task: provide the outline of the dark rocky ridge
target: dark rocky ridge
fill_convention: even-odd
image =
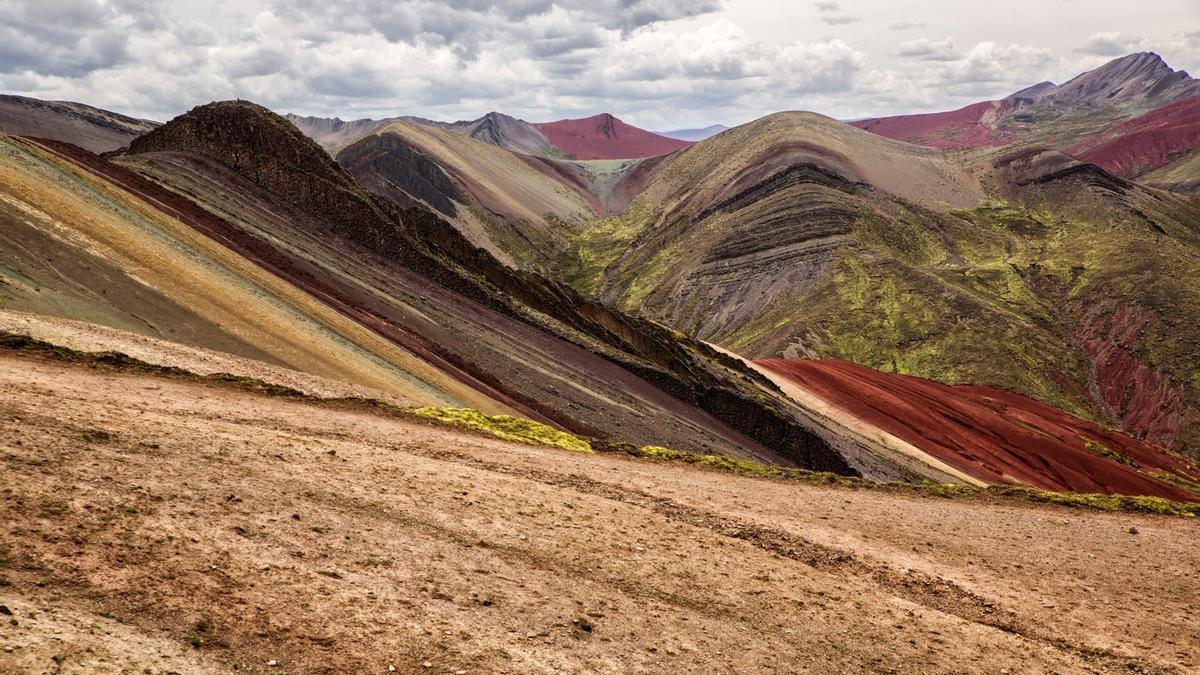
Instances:
[[[338,163],[347,169],[367,189],[402,206],[418,206],[422,201],[446,216],[453,217],[458,213],[454,201],[465,202],[465,195],[436,162],[395,134],[380,134],[374,143],[354,143],[338,154]]]
[[[1039,92],[1034,98],[1035,104],[1061,106],[1097,105],[1129,102],[1146,107],[1156,107],[1200,92],[1200,80],[1193,79],[1187,72],[1170,68],[1157,53],[1143,52],[1116,59],[1097,68],[1081,74],[1062,84]]]
[[[786,462],[809,468],[855,474],[845,458],[783,404],[762,394],[761,387],[774,388],[763,378],[737,361],[649,321],[628,316],[602,304],[582,298],[570,288],[535,274],[511,270],[465,240],[453,226],[423,209],[401,209],[365,191],[315,143],[281,117],[246,101],[203,105],[134,143],[130,153],[169,151],[194,153],[221,163],[270,192],[329,224],[339,235],[393,259],[434,282],[492,308],[593,351],[683,401],[696,406],[778,453]]]

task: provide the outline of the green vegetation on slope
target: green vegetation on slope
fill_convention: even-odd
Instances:
[[[858,139],[813,137],[800,142],[766,123],[776,140],[750,134],[722,154],[703,143],[676,157],[624,215],[609,219],[575,237],[577,253],[567,279],[581,290],[752,358],[783,357],[842,358],[883,370],[955,383],[990,385],[1024,394],[1084,418],[1116,426],[1191,454],[1200,453],[1200,378],[1194,357],[1200,345],[1200,204],[1143,190],[1087,169],[1061,153],[1045,152],[1009,156],[994,150],[945,157],[945,184],[952,184],[956,161],[987,188],[973,206],[948,207],[903,185],[890,193],[849,180],[866,161],[850,164],[832,148],[869,157]],[[1155,405],[1172,412],[1176,397],[1182,412],[1150,415]],[[894,162],[918,161],[888,148]],[[764,148],[759,155],[744,152],[742,145]],[[753,157],[743,166],[733,158]]]
[[[592,448],[588,441],[544,424],[521,418],[505,415],[486,415],[473,409],[459,408],[420,407],[408,411],[419,418],[431,419],[448,426],[483,433],[502,440],[524,444],[556,447],[574,452],[593,453]]]
[[[118,352],[83,352],[19,334],[0,332],[0,348],[47,359],[146,375],[203,381],[268,396],[283,396],[306,404],[350,408],[375,414],[421,420],[525,445],[553,447],[581,454],[622,453],[642,459],[685,463],[735,475],[769,479],[800,480],[811,483],[865,489],[874,489],[948,498],[982,496],[1016,497],[1028,501],[1107,511],[1139,512],[1188,517],[1200,516],[1200,503],[1182,503],[1151,497],[1050,492],[1019,486],[994,485],[983,488],[951,484],[880,483],[834,473],[770,466],[747,460],[718,455],[694,453],[655,446],[640,446],[612,439],[587,439],[529,420],[503,415],[486,415],[475,410],[458,408],[402,408],[374,399],[326,399],[253,378],[227,374],[201,376],[180,368],[151,364]],[[1181,481],[1200,495],[1200,486],[1171,475],[1174,481]]]

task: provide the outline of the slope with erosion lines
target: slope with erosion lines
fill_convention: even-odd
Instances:
[[[15,136],[41,137],[74,144],[97,153],[115,150],[125,146],[136,137],[152,130],[159,123],[138,119],[79,103],[63,101],[48,101],[12,95],[0,95],[0,132]]]
[[[1053,298],[1060,308],[1059,318],[1090,361],[1088,388],[1109,421],[1140,437],[1193,453],[1200,451],[1200,383],[1197,379],[1195,355],[1200,349],[1200,289],[1195,275],[1200,272],[1200,205],[1194,200],[1138,186],[1107,174],[1099,168],[1054,152],[1013,152],[994,160],[1005,199],[1026,205],[1028,212],[1056,225],[1044,240],[1032,239],[1042,250],[1028,263],[1034,292]]]
[[[0,220],[5,225],[0,230],[0,303],[5,307],[82,320],[291,367],[322,376],[347,379],[417,403],[478,406],[495,410],[509,409],[448,376],[400,346],[384,340],[204,233],[205,215],[137,176],[73,146],[47,146],[0,136]],[[103,170],[98,174],[74,162],[75,157]]]
[[[1133,179],[1161,169],[1169,174],[1173,165],[1183,165],[1192,160],[1200,149],[1200,94],[1159,108],[1134,119],[1122,123],[1072,147],[1067,151],[1083,160],[1095,164],[1114,174]],[[1200,174],[1196,174],[1193,179],[1200,182]],[[1173,184],[1165,183],[1163,187],[1171,188]]]
[[[554,158],[565,158],[564,152],[555,146],[532,124],[498,112],[492,111],[475,120],[451,122],[434,122],[430,124],[460,136],[464,136],[505,149],[531,155]]]
[[[844,361],[766,360],[757,363],[864,421],[897,436],[937,458],[986,482],[1025,485],[1051,490],[1153,496],[1179,501],[1200,501],[1200,464],[1174,457],[1154,445],[1077,418],[1017,394],[993,388],[966,385],[950,386],[921,378],[885,373]],[[1179,485],[1195,485],[1191,491]]]
[[[804,289],[836,255],[862,215],[876,211],[903,212],[886,193],[953,205],[975,205],[982,193],[964,169],[946,160],[936,151],[890,141],[811,113],[782,113],[733,129],[664,160],[622,216],[581,235],[576,269],[570,276],[577,284],[625,307],[644,307],[646,312],[701,338],[730,343],[729,337],[746,330],[783,295]]]
[[[368,311],[390,332],[405,331],[420,346],[488,381],[527,407],[569,429],[641,443],[658,443],[756,457],[778,464],[812,466],[853,474],[836,438],[829,437],[798,409],[772,393],[768,382],[741,364],[651,322],[624,315],[540,276],[506,268],[485,252],[468,244],[452,226],[423,209],[400,210],[365,191],[314,143],[281,118],[251,103],[228,102],[200,107],[135,142],[124,160],[223,215],[246,212],[251,216],[234,218],[239,227],[262,228],[257,234],[299,260],[318,282],[331,276],[346,284],[349,308]],[[259,200],[260,209],[233,207],[226,202],[232,198]]]
[[[561,260],[571,252],[573,235],[590,226],[595,219],[621,213],[631,201],[647,185],[669,156],[615,160],[562,160],[521,153],[485,141],[449,133],[435,125],[391,122],[342,150],[334,156],[365,188],[403,208],[423,204],[449,220],[471,243],[486,250],[507,265],[557,276],[563,271]]]
[[[567,247],[567,235],[578,229],[601,208],[597,197],[589,190],[587,176],[578,166],[517,153],[488,143],[429,126],[392,121],[337,153],[336,158],[363,186],[403,207],[422,203],[441,213],[473,243],[511,264],[541,269]]]
[[[340,310],[387,339],[405,345],[527,417],[548,422],[588,435],[611,435],[618,430],[641,441],[660,435],[688,445],[728,452],[743,444],[750,454],[763,455],[766,451],[648,384],[580,348],[561,341],[449,291],[322,228],[321,224],[305,221],[303,214],[279,205],[211,165],[190,156],[152,153],[129,158],[130,164],[177,190],[190,191],[200,204],[224,216],[236,226],[271,242],[290,262],[283,271],[294,283],[307,285]],[[227,201],[233,193],[237,198],[266,201],[267,208],[259,212]],[[650,428],[650,419],[671,419],[660,434]]]
[[[621,217],[605,221],[580,236],[571,281],[584,290],[753,358],[841,358],[877,368],[955,383],[975,383],[1013,390],[1087,419],[1117,425],[1135,435],[1186,452],[1200,452],[1200,424],[1194,354],[1200,343],[1196,317],[1200,317],[1198,204],[1176,196],[1138,187],[1061,153],[995,149],[956,154],[901,144],[816,116],[780,115],[716,136],[670,158]],[[1123,323],[1110,320],[1118,310],[1132,319]]]

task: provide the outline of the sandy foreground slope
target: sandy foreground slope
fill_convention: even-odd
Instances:
[[[1004,501],[961,501],[738,477],[688,466],[514,445],[428,426],[178,379],[155,378],[4,354],[0,361],[0,600],[0,672],[385,672],[472,673],[495,672],[1195,672],[1200,666],[1200,563],[1195,520],[1085,511]]]

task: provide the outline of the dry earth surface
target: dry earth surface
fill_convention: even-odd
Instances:
[[[1194,519],[1075,510],[992,498],[959,500],[733,476],[698,467],[508,444],[441,428],[182,379],[153,377],[5,354],[0,364],[0,672],[386,672],[471,673],[494,672],[1194,672],[1200,668],[1200,564]]]

